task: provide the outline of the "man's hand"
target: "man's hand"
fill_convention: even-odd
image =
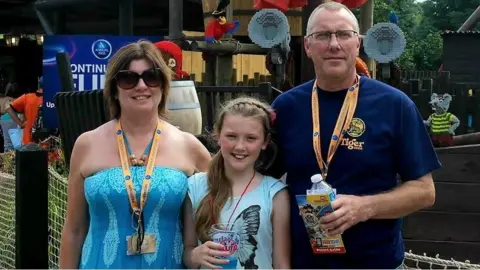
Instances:
[[[360,222],[368,220],[371,216],[371,212],[368,208],[367,198],[358,196],[350,195],[339,195],[332,204],[332,207],[335,211],[326,215],[320,219],[320,228],[325,231],[329,235],[337,235],[342,233],[346,230]]]

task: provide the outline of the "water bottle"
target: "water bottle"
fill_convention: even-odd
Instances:
[[[329,184],[325,182],[321,174],[316,174],[311,177],[312,186],[311,189],[307,191],[307,194],[328,194],[331,192],[332,188]]]

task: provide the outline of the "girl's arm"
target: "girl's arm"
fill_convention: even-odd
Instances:
[[[271,221],[272,219],[273,231],[273,269],[291,269],[291,262],[290,258],[291,254],[290,227],[290,200],[288,192],[286,187],[275,195],[273,199],[273,207]]]
[[[222,245],[208,241],[198,247],[198,239],[195,228],[193,216],[192,204],[188,195],[184,202],[183,211],[183,226],[184,248],[183,262],[188,269],[197,269],[203,266],[212,269],[221,269],[219,265],[228,263],[228,260],[218,259],[215,257],[228,256],[228,251],[221,251],[223,247]]]

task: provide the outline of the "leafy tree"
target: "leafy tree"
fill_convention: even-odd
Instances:
[[[395,60],[403,70],[437,70],[441,64],[441,60],[443,51],[443,41],[440,35],[440,30],[454,30],[458,29],[480,3],[480,0],[463,0],[459,1],[451,0],[427,0],[423,3],[419,3],[414,0],[374,0],[374,24],[381,22],[389,22],[388,17],[391,11],[395,12],[399,18],[399,26],[404,33],[407,43],[406,48],[401,57]],[[360,14],[359,9],[355,9],[354,12],[358,19]]]

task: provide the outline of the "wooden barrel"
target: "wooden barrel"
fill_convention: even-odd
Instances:
[[[197,135],[201,134],[202,128],[202,119],[201,108],[195,86],[193,81],[172,81],[169,96],[167,100],[168,115],[167,120],[172,125],[179,127],[182,131]]]
[[[252,17],[258,10],[253,8],[254,4],[254,0],[231,0],[232,9],[233,13],[233,19],[240,21],[240,27],[235,36],[248,36],[248,25]],[[285,14],[287,16],[290,27],[290,33],[292,37],[297,36],[302,36],[302,8],[289,9]],[[213,18],[209,15],[216,9],[217,5],[217,0],[202,0],[202,4],[204,16],[204,28]]]

